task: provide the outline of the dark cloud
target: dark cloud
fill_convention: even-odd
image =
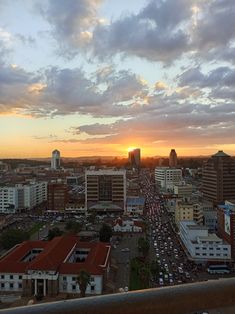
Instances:
[[[176,58],[182,55],[188,48],[190,39],[188,35],[181,26],[185,19],[190,17],[190,5],[191,1],[181,0],[179,1],[170,0],[166,1],[151,1],[139,14],[127,16],[111,23],[110,25],[97,25],[93,33],[92,47],[94,55],[99,57],[99,59],[105,59],[106,56],[110,57],[114,54],[119,53],[123,53],[126,55],[134,55],[154,61],[172,62]]]

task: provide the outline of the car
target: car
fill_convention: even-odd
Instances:
[[[185,272],[185,276],[188,280],[189,279],[191,278],[189,273],[187,272]]]
[[[178,272],[182,274],[183,272],[183,271],[182,267],[178,267]]]
[[[124,248],[120,250],[123,252],[129,252],[131,250],[128,248]]]
[[[159,278],[159,285],[164,285],[164,282],[162,278]]]
[[[172,284],[174,283],[172,278],[169,278],[169,283]]]
[[[156,257],[159,258],[160,257],[159,253],[156,253]]]
[[[164,280],[168,280],[169,279],[168,274],[165,274],[164,276]]]

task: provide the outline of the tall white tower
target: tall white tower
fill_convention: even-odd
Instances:
[[[60,151],[56,150],[55,149],[52,153],[51,164],[51,168],[54,169],[59,169],[60,167]]]

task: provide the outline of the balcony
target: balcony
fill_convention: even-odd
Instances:
[[[126,293],[122,293],[92,297],[49,303],[40,304],[36,305],[0,310],[0,313],[9,314],[39,314],[43,313],[52,314],[125,314],[198,314],[206,313],[213,314],[235,314],[235,278],[223,279],[197,283],[157,289],[151,289]]]

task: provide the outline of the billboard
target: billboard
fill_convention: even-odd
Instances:
[[[230,211],[228,210],[227,209],[224,213],[224,228],[225,232],[229,235],[231,234],[230,225]]]

